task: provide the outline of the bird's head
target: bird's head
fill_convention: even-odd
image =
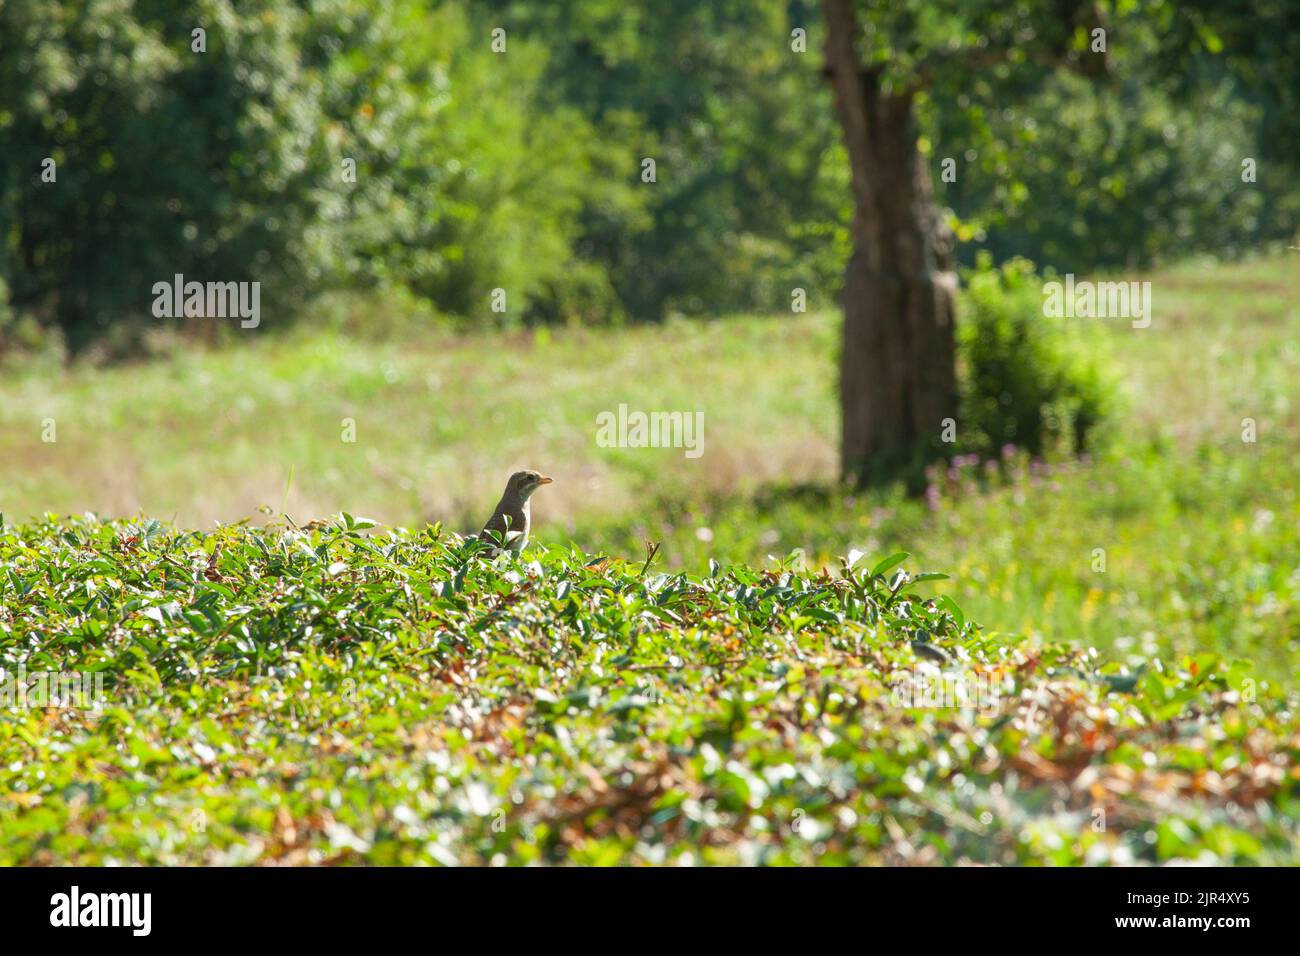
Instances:
[[[525,502],[542,485],[552,483],[553,479],[534,470],[523,470],[515,472],[511,475],[506,488],[506,496],[513,496]]]

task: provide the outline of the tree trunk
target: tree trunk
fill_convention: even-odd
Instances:
[[[840,387],[842,422],[841,464],[845,477],[860,478],[918,462],[920,454],[937,449],[945,418],[955,418],[957,399],[954,330],[956,280],[951,261],[952,238],[935,205],[928,169],[918,150],[911,91],[883,91],[878,70],[862,67],[853,46],[858,33],[851,0],[822,0],[827,31],[826,64],[850,161],[856,209],[852,227],[854,251],[846,268]]]

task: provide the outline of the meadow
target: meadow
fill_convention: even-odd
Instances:
[[[7,370],[0,386],[0,509],[13,521],[43,514],[147,515],[196,529],[284,512],[301,524],[344,511],[412,529],[437,520],[462,533],[478,529],[515,466],[537,467],[557,478],[534,502],[538,541],[620,556],[640,555],[645,539],[658,542],[666,566],[701,572],[710,558],[764,567],[797,551],[812,570],[855,548],[872,553],[906,552],[953,577],[943,588],[985,626],[1037,639],[1074,641],[1114,655],[1214,651],[1250,657],[1272,678],[1292,675],[1299,659],[1295,605],[1300,527],[1294,480],[1300,436],[1294,384],[1300,377],[1300,279],[1293,258],[1228,265],[1192,262],[1151,276],[1155,318],[1150,329],[1091,319],[1122,384],[1124,412],[1093,456],[1082,462],[1033,462],[1014,455],[991,476],[987,462],[968,462],[935,480],[926,500],[910,500],[895,489],[850,493],[836,482],[835,314],[819,313],[609,330],[545,330],[469,335],[414,321],[383,342],[350,333],[369,313],[217,350],[178,349],[151,361],[109,368]],[[704,453],[691,460],[680,450],[598,447],[596,418],[624,401],[633,409],[704,411]],[[45,420],[55,423],[57,442],[41,441]],[[1255,442],[1242,441],[1246,418],[1255,421]]]
[[[1297,4],[1196,2],[961,4],[843,0],[782,4],[629,0],[1,1],[0,101],[0,855],[4,865],[1116,865],[1300,863],[1300,502],[1300,310]],[[534,489],[531,536],[521,554],[498,554],[474,533],[524,514],[515,494]]]
[[[959,459],[917,500],[894,488],[854,491],[835,482],[832,314],[754,317],[621,330],[552,330],[473,335],[409,327],[388,343],[350,333],[349,318],[230,348],[177,349],[129,366],[6,371],[0,406],[0,663],[13,675],[80,674],[104,699],[51,708],[47,683],[15,709],[11,683],[0,720],[0,863],[1268,863],[1298,862],[1296,690],[1300,517],[1294,486],[1300,282],[1289,260],[1182,268],[1155,274],[1152,328],[1095,324],[1124,385],[1123,412],[1088,458],[1036,461],[1009,447],[993,463]],[[526,463],[557,477],[534,499],[535,537],[521,558],[494,557],[459,533],[478,528],[511,468]],[[704,452],[598,447],[596,416],[617,406],[705,412]]]

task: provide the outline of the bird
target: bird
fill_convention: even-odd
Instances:
[[[490,519],[486,522],[477,539],[496,543],[504,540],[505,547],[517,554],[527,543],[531,524],[529,500],[533,493],[543,485],[552,483],[554,479],[535,470],[522,470],[513,473],[509,478],[504,491]]]

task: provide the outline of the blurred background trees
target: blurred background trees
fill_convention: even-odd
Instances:
[[[667,315],[787,310],[794,287],[805,289],[813,306],[835,302],[847,253],[852,193],[829,91],[821,75],[823,30],[815,3],[596,0],[440,2],[433,0],[261,0],[6,0],[0,7],[0,291],[0,349],[47,335],[77,351],[94,344],[130,356],[153,319],[151,286],[179,272],[194,280],[261,280],[266,330],[310,314],[316,294],[340,289],[399,296],[466,323],[656,321]],[[1279,94],[1242,82],[1251,60],[1233,38],[1187,28],[1207,53],[1192,100],[1172,88],[1183,76],[1157,60],[1132,59],[1104,93],[1064,76],[1005,109],[976,108],[978,74],[918,106],[922,146],[962,264],[986,247],[998,262],[1019,254],[1065,269],[1145,265],[1203,250],[1231,256],[1293,235],[1299,205],[1281,134],[1295,118]],[[1193,4],[1192,12],[1249,19],[1249,9]],[[951,155],[961,163],[956,183],[940,183],[937,163]],[[1258,182],[1241,183],[1240,156],[1260,157]],[[495,288],[508,291],[504,317],[488,307]],[[641,181],[645,158],[656,160],[656,182]],[[206,30],[206,53],[192,51],[195,28]],[[492,50],[496,28],[505,29],[505,53]],[[57,182],[42,182],[46,159],[53,159]]]

